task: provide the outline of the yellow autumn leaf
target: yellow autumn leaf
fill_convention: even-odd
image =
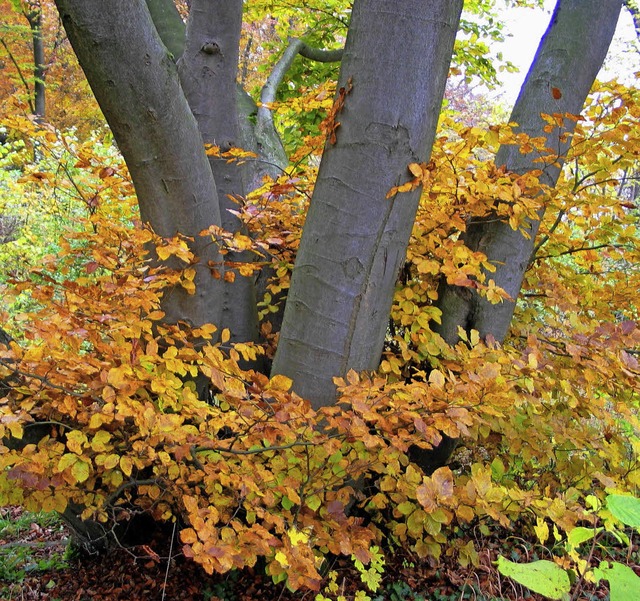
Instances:
[[[126,476],[131,476],[133,465],[131,458],[124,456],[119,459],[120,468]]]
[[[544,544],[549,537],[550,532],[547,524],[544,519],[538,517],[534,529],[536,535],[541,544],[545,545]]]
[[[120,460],[120,456],[116,454],[111,454],[106,457],[103,464],[105,469],[109,470],[114,468],[119,465]]]
[[[23,426],[16,422],[10,422],[5,425],[9,430],[12,437],[18,439],[22,439],[23,435]]]
[[[103,422],[103,418],[102,414],[98,413],[94,413],[91,417],[90,419],[88,428],[92,430],[96,430],[100,428],[102,426]]]
[[[445,383],[445,376],[439,370],[433,369],[429,375],[429,383],[433,385],[435,388],[442,389]]]
[[[113,368],[109,370],[107,377],[107,382],[114,388],[119,390],[125,387],[131,374],[130,368],[125,365],[121,365],[123,366]]]
[[[159,247],[155,250],[157,255],[160,260],[165,261],[170,255],[171,257],[171,252],[169,248],[167,247]]]
[[[198,538],[197,534],[194,529],[190,528],[186,528],[180,532],[180,538],[183,543],[188,544],[192,544],[197,542]]]
[[[287,533],[292,544],[294,546],[307,543],[309,540],[309,536],[306,532],[295,529],[297,528],[292,528]]]
[[[58,462],[57,468],[60,473],[78,461],[78,456],[72,453],[65,453]]]
[[[292,384],[292,380],[286,376],[280,375],[276,375],[270,379],[268,387],[273,390],[277,390],[281,391],[286,392],[291,388]]]
[[[417,163],[411,163],[408,167],[409,171],[417,178],[421,178],[423,174],[423,166]]]
[[[111,438],[111,434],[106,431],[98,431],[94,437],[91,443],[91,447],[94,451],[99,452],[107,450],[107,444]]]
[[[68,449],[77,455],[81,455],[83,451],[83,445],[86,445],[88,443],[86,435],[84,433],[77,430],[75,430],[68,433],[66,443]]]

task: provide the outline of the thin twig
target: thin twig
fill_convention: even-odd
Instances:
[[[68,389],[63,386],[55,384],[43,376],[23,371],[14,367],[12,364],[14,362],[0,358],[0,365],[4,366],[12,371],[13,375],[17,375],[26,378],[32,379],[40,382],[50,388],[57,390],[74,397],[83,399],[87,398],[87,394],[73,391]],[[97,402],[103,402],[103,399],[91,395],[88,397]]]
[[[32,92],[26,79],[17,61],[4,40],[5,39],[0,38],[0,43],[5,49],[9,58],[13,64],[17,71],[19,77],[26,90],[27,94],[28,102],[31,113],[35,115],[35,108],[33,104],[32,96]]]
[[[289,444],[283,445],[268,446],[257,449],[241,450],[237,450],[230,447],[194,446],[192,448],[192,455],[195,453],[209,451],[238,455],[252,455],[272,451],[286,450],[300,446],[303,447],[316,446],[320,443],[305,441],[298,441]]]
[[[174,521],[172,534],[170,543],[169,556],[167,562],[167,566],[163,586],[161,601],[164,601],[165,599],[170,567],[171,563],[172,551],[176,528],[176,522]]]

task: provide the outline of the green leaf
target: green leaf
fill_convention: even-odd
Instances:
[[[405,516],[411,514],[416,508],[416,504],[410,501],[406,501],[401,503],[397,506],[397,509],[401,514]]]
[[[65,453],[60,459],[58,463],[58,470],[61,472],[78,461],[78,456],[72,453]]]
[[[317,495],[312,495],[308,497],[307,496],[306,500],[306,504],[311,510],[316,511],[318,510],[322,503],[322,502],[321,498]]]
[[[504,465],[498,457],[495,457],[491,464],[492,478],[495,482],[500,482],[505,474],[505,469]]]
[[[610,494],[606,499],[607,507],[614,517],[621,521],[624,524],[636,528],[640,528],[640,499],[632,496]]]
[[[498,569],[500,573],[512,579],[533,591],[551,599],[562,600],[568,593],[570,589],[569,577],[567,572],[551,561],[543,560],[533,562],[526,564],[518,564],[510,561],[500,556],[498,560]]]
[[[568,541],[571,546],[575,548],[587,541],[592,539],[596,533],[601,531],[603,528],[597,528],[597,529],[581,527],[577,527],[569,532],[568,537]]]
[[[287,496],[283,496],[281,500],[282,505],[285,510],[289,510],[295,505]]]
[[[625,565],[615,562],[609,567],[608,562],[602,562],[599,568],[594,570],[594,575],[599,579],[605,579],[609,581],[610,589],[610,601],[629,601],[633,599],[640,599],[640,579],[631,568]]]
[[[90,473],[90,469],[88,464],[83,461],[79,460],[71,467],[71,472],[78,483],[83,482],[88,479]]]

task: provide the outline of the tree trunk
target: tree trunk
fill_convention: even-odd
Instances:
[[[386,198],[390,189],[409,180],[408,164],[429,160],[463,0],[408,0],[394,4],[383,0],[360,0],[355,2],[344,52],[337,99],[344,98],[344,104],[336,117],[336,139],[327,141],[294,270],[273,371],[293,378],[295,391],[319,407],[335,401],[334,377],[343,375],[350,369],[360,370],[375,369],[379,363],[398,271],[404,257],[420,196],[420,189]]]
[[[244,165],[243,174],[245,188],[248,192],[260,186],[265,175],[276,178],[281,174],[288,161],[279,136],[275,128],[262,130],[256,126],[256,117],[258,110],[256,103],[240,84],[237,84],[237,103],[239,116],[238,120],[240,147],[258,154],[260,158],[254,161],[249,161]],[[155,25],[162,40],[177,62],[184,52],[186,33],[185,26],[172,0],[145,0]]]
[[[243,0],[194,0],[191,6],[186,34],[186,46],[178,67],[182,86],[205,143],[218,146],[222,152],[241,145],[239,138],[238,111],[236,80],[243,9]],[[234,282],[225,282],[225,290],[221,326],[230,330],[232,341],[256,341],[258,334],[258,317],[254,281],[253,277],[244,277],[232,269],[235,277]],[[229,162],[223,158],[211,156],[209,160],[217,187],[222,226],[226,231],[247,233],[240,219],[230,211],[239,209],[238,202],[243,202],[245,195],[242,168],[237,162]],[[231,263],[243,263],[252,262],[254,256],[250,252],[226,254],[225,260]]]
[[[160,37],[166,48],[172,55],[173,59],[177,62],[184,52],[185,40],[185,26],[173,0],[145,0],[153,22]]]
[[[29,9],[25,14],[30,26],[32,37],[34,64],[34,113],[38,120],[43,120],[45,116],[46,105],[45,98],[45,71],[46,67],[45,63],[44,44],[42,33],[42,8],[37,4],[33,9]]]
[[[557,182],[570,141],[569,137],[561,139],[562,135],[573,130],[575,122],[566,118],[562,127],[546,133],[543,128],[546,124],[539,114],[568,113],[579,114],[605,57],[614,33],[623,0],[559,0],[512,112],[510,120],[519,124],[518,130],[534,137],[545,137],[547,147],[557,154],[557,160],[546,166],[540,179],[543,184],[553,187]],[[442,310],[442,324],[433,326],[450,345],[458,342],[458,326],[467,331],[476,329],[483,338],[489,335],[498,341],[503,342],[509,328],[525,272],[531,260],[536,236],[545,208],[539,211],[538,220],[531,220],[528,225],[528,239],[505,222],[490,216],[470,224],[463,239],[470,250],[483,252],[496,268],[496,272],[488,275],[514,299],[494,306],[471,289],[444,284],[439,289],[438,307]],[[522,154],[516,144],[500,147],[495,163],[499,166],[504,165],[508,170],[521,174],[540,168],[540,163],[534,163],[535,154]]]
[[[159,236],[170,237],[179,233],[193,238],[192,249],[198,259],[195,295],[189,295],[180,286],[166,292],[163,304],[167,322],[186,321],[195,325],[220,322],[222,282],[213,278],[208,263],[220,264],[221,257],[215,246],[197,234],[211,225],[221,225],[216,188],[196,122],[181,88],[175,64],[158,35],[144,0],[114,0],[107,6],[98,0],[55,0],[69,39],[128,166],[136,191],[143,221],[149,223]]]

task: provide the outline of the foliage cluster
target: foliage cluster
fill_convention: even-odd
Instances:
[[[546,560],[539,560],[526,564],[513,563],[502,556],[498,558],[498,568],[500,572],[548,598],[563,600],[576,599],[584,582],[610,581],[610,601],[623,601],[640,595],[640,578],[629,566],[617,561],[610,561],[606,546],[607,537],[631,551],[631,540],[624,531],[624,527],[640,528],[640,500],[633,496],[609,494],[604,504],[594,496],[586,497],[588,508],[586,516],[589,527],[577,526],[569,530],[565,541],[554,525],[554,536],[556,543],[563,542],[567,559],[556,563]],[[549,537],[549,527],[540,519],[536,528],[536,534],[543,545]],[[607,558],[600,561],[597,568],[592,565],[597,548],[603,549]],[[588,542],[590,547],[584,552]],[[569,594],[574,589],[573,595]]]
[[[19,245],[0,247],[5,259],[13,252],[20,265],[3,284],[4,306],[3,320],[21,340],[0,351],[3,396],[0,400],[0,501],[40,511],[82,507],[82,517],[101,525],[105,537],[117,536],[116,523],[141,512],[178,524],[184,553],[213,573],[265,562],[267,574],[293,588],[320,589],[322,559],[330,554],[352,555],[365,567],[372,559],[372,545],[387,539],[435,561],[444,552],[466,565],[478,561],[473,539],[452,535],[478,523],[482,528],[548,521],[567,533],[587,516],[586,498],[638,487],[638,350],[640,339],[635,302],[638,287],[637,200],[620,197],[620,186],[637,159],[637,92],[613,85],[599,87],[577,129],[564,177],[553,192],[539,185],[540,172],[556,158],[537,141],[502,126],[484,131],[445,119],[430,165],[409,165],[408,180],[398,191],[424,184],[423,202],[395,299],[386,353],[378,374],[350,374],[339,385],[339,403],[317,412],[290,390],[290,380],[240,368],[240,364],[270,350],[247,344],[229,344],[229,331],[162,324],[161,299],[179,285],[193,292],[193,258],[184,239],[159,239],[136,220],[132,186],[118,157],[104,146],[76,142],[16,117],[9,125],[45,158],[30,165],[20,147],[5,157],[21,168],[3,172],[4,199],[69,199],[65,220],[74,222],[48,251],[26,262]],[[441,279],[478,290],[494,303],[506,297],[485,275],[492,267],[481,254],[469,252],[460,237],[470,220],[486,215],[497,197],[499,215],[517,229],[544,204],[548,215],[509,339],[502,346],[461,330],[461,343],[450,348],[430,327],[440,316],[432,305]],[[273,267],[263,306],[263,332],[270,333],[268,321],[288,283],[314,168],[302,166],[252,194],[240,212],[255,236],[257,262]],[[436,446],[444,435],[462,440],[455,463],[428,475],[411,463],[413,449]],[[519,144],[522,152],[537,152],[540,171],[518,176],[495,167],[491,160],[498,144]],[[248,246],[250,242],[207,232],[213,244]],[[148,258],[152,247],[160,258],[175,257],[175,268],[160,267]],[[551,114],[550,125],[570,117]],[[38,235],[49,237],[57,222]]]
[[[35,111],[35,74],[32,42],[33,32],[29,25],[28,15],[40,12],[42,16],[40,30],[43,42],[45,63],[42,67],[46,85],[46,93],[52,101],[47,103],[46,115],[47,121],[64,130],[74,128],[83,139],[104,124],[104,119],[89,90],[88,84],[66,39],[53,2],[46,0],[10,0],[0,4],[0,63],[3,75],[0,81],[0,114],[7,115],[14,113],[16,101],[26,106],[32,115]]]

